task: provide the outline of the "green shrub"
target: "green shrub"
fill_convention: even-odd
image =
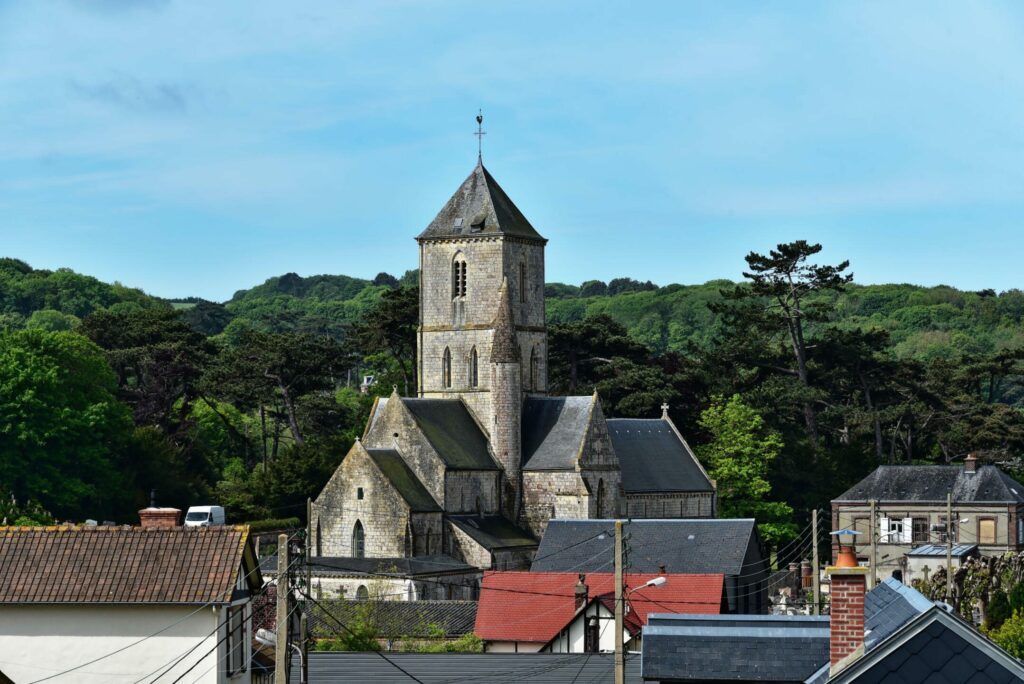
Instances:
[[[290,518],[254,520],[242,523],[248,525],[250,529],[250,533],[258,533],[280,529],[292,529],[301,527],[301,520],[297,517],[288,517]]]

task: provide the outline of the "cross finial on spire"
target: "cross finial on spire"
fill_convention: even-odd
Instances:
[[[482,164],[482,137],[487,134],[482,128],[483,117],[482,113],[482,109],[479,109],[476,118],[478,125],[478,131],[474,135],[478,137],[478,163]]]
[[[662,409],[662,419],[666,419],[668,418],[668,414],[669,406],[667,403],[663,403],[660,408]]]

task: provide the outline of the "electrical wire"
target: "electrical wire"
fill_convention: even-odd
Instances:
[[[307,593],[300,590],[298,591],[307,599],[313,602],[313,604],[321,608],[322,611],[343,629],[351,635],[354,635],[351,629],[323,607],[319,602]],[[412,680],[421,684],[426,684],[385,656],[379,651],[373,651],[394,667]]]
[[[190,613],[155,632],[147,635],[138,640],[79,665],[40,679],[34,680],[27,684],[37,684],[67,674],[115,655],[157,636],[182,623],[198,613],[202,610],[221,601],[218,599],[213,599],[200,606]],[[246,580],[254,572],[260,571],[258,561],[256,565],[250,572],[245,575]]]

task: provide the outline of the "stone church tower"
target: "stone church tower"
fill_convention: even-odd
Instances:
[[[544,249],[546,241],[533,227],[480,162],[417,240],[420,248],[420,312],[418,350],[419,398],[461,398],[490,438],[497,459],[504,468],[518,499],[521,458],[520,423],[522,404],[527,394],[547,394],[547,342],[544,291]]]

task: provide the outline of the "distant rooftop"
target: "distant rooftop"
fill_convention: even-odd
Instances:
[[[954,502],[1015,503],[1024,503],[1024,486],[992,465],[978,466],[975,473],[968,473],[960,465],[942,466],[901,466],[881,466],[833,501],[838,502],[863,502],[873,499],[882,502],[914,501],[919,502],[946,502],[947,492],[952,492]]]

